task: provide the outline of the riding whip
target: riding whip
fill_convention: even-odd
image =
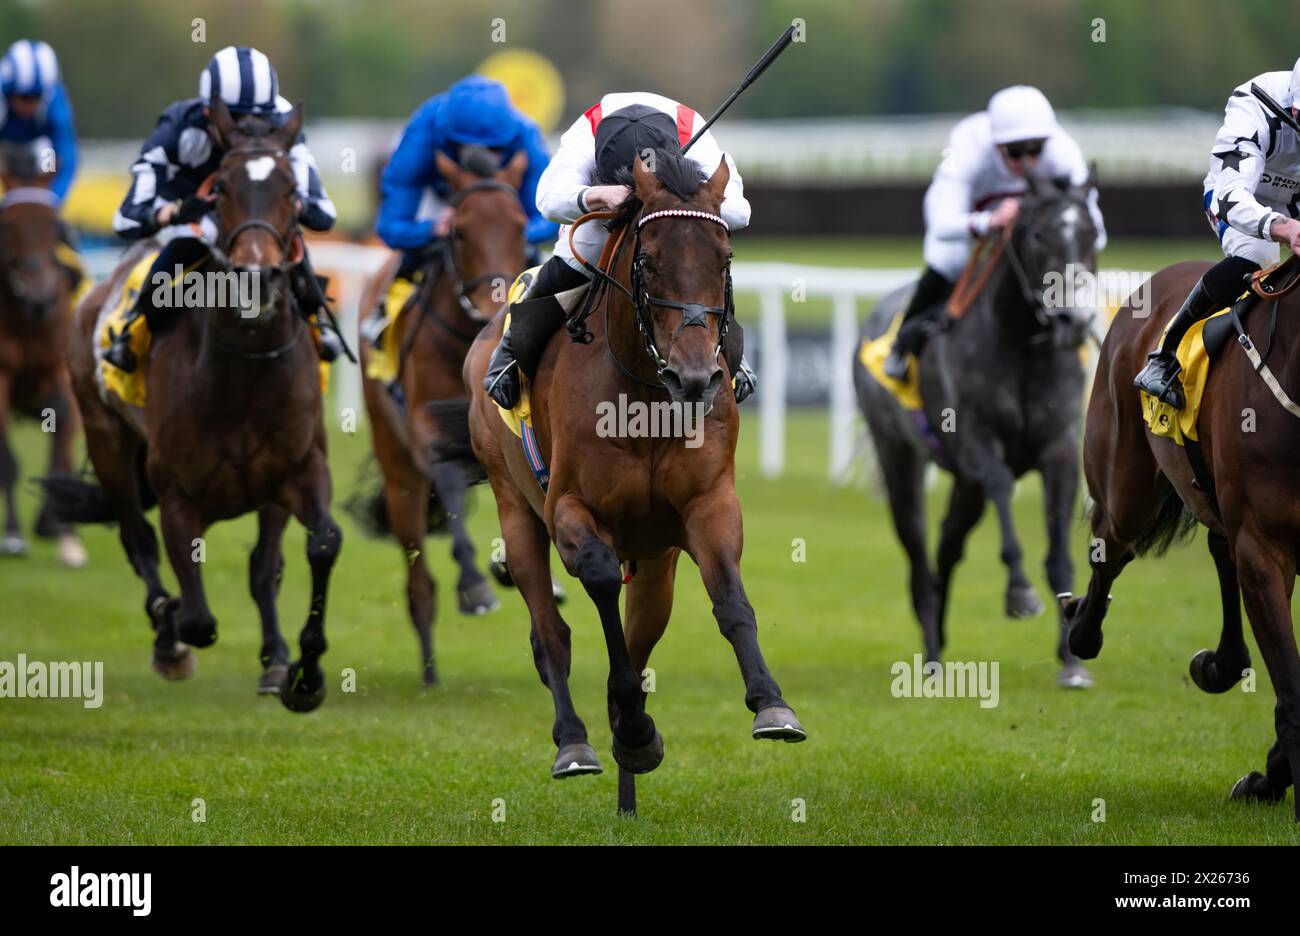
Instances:
[[[750,71],[742,82],[718,108],[693,137],[681,149],[685,154],[711,126],[732,104],[772,63],[792,43],[796,27],[792,24],[765,53]]]

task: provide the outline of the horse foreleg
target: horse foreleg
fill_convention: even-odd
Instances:
[[[941,524],[940,537],[936,555],[937,599],[936,621],[940,648],[946,646],[946,620],[953,574],[957,565],[963,559],[965,544],[970,532],[982,516],[986,502],[983,487],[955,476],[950,494],[948,509]]]
[[[1074,588],[1074,570],[1070,552],[1070,527],[1079,484],[1079,459],[1073,431],[1045,450],[1039,461],[1039,470],[1043,481],[1048,548],[1045,564],[1046,574],[1054,596],[1071,595]],[[1056,601],[1058,621],[1057,656],[1063,666],[1057,678],[1059,685],[1069,688],[1086,688],[1092,685],[1091,676],[1076,656],[1070,652],[1068,641],[1068,625],[1063,601]]]
[[[325,676],[319,661],[327,649],[325,629],[326,605],[330,575],[341,548],[342,532],[330,513],[331,483],[324,449],[315,449],[302,468],[290,500],[291,511],[307,530],[307,557],[311,572],[311,604],[306,624],[300,634],[300,659],[291,664],[279,697],[288,710],[300,713],[312,711],[320,705],[326,693]]]
[[[49,401],[49,408],[53,417],[53,426],[50,435],[50,455],[48,473],[50,477],[67,477],[72,475],[73,447],[79,424],[77,410],[72,401],[72,393],[65,373],[59,379]],[[56,520],[47,495],[38,515],[36,530],[38,536],[57,538],[60,561],[69,567],[78,568],[86,564],[86,554],[73,525]],[[44,427],[44,413],[41,421]]]
[[[476,562],[476,550],[467,530],[465,517],[467,493],[463,472],[458,464],[439,463],[431,466],[429,473],[434,492],[446,511],[452,534],[452,554],[460,569],[457,591],[459,609],[462,614],[475,615],[487,613],[499,608],[499,601]]]
[[[203,539],[205,527],[195,508],[182,493],[166,496],[159,502],[164,544],[180,589],[180,602],[174,617],[177,637],[186,644],[200,648],[211,646],[217,640],[216,621],[207,603],[200,567],[206,558],[206,545]]]
[[[413,469],[385,477],[383,494],[387,510],[389,525],[403,552],[407,574],[408,610],[420,647],[423,686],[434,686],[437,680],[433,639],[433,629],[436,613],[436,584],[429,570],[424,551],[429,495],[429,483]]]
[[[258,694],[274,694],[280,691],[287,673],[289,657],[288,647],[281,634],[278,618],[277,599],[283,571],[282,537],[289,518],[287,511],[277,505],[267,505],[258,510],[259,537],[249,559],[249,590],[258,608],[262,631],[262,642],[259,657],[263,670],[258,683]]]
[[[734,648],[746,689],[745,704],[755,715],[751,736],[757,739],[803,741],[807,735],[790,706],[783,699],[778,685],[768,670],[758,643],[756,615],[747,598],[739,570],[743,541],[743,526],[739,505],[733,491],[696,498],[682,513],[687,542],[686,548],[700,569],[703,581],[712,601],[714,615],[722,634]]]
[[[1191,658],[1190,675],[1197,686],[1207,693],[1220,693],[1228,691],[1241,679],[1250,664],[1249,650],[1243,638],[1240,589],[1237,570],[1228,542],[1224,536],[1212,530],[1208,532],[1207,545],[1216,565],[1220,588],[1223,619],[1221,634],[1217,650],[1202,649]]]
[[[1274,546],[1252,531],[1239,533],[1235,542],[1235,554],[1240,575],[1243,595],[1255,638],[1266,664],[1277,698],[1275,710],[1276,743],[1268,756],[1265,774],[1254,772],[1240,779],[1232,790],[1232,798],[1280,801],[1296,776],[1300,776],[1300,654],[1297,650],[1291,612],[1291,599],[1297,573],[1291,550]],[[1300,797],[1295,802],[1295,816],[1300,820]]]
[[[587,728],[576,712],[568,684],[571,661],[571,631],[560,614],[553,594],[549,560],[551,542],[544,524],[507,477],[499,483],[494,476],[493,487],[496,495],[509,575],[526,603],[530,616],[530,641],[535,665],[542,683],[551,692],[555,715],[551,735],[558,751],[551,767],[552,778],[559,779],[601,772],[603,768],[595,751],[588,742]]]
[[[553,513],[554,539],[561,558],[569,572],[579,579],[597,608],[605,638],[609,664],[608,695],[618,707],[619,717],[613,729],[613,752],[618,765],[633,774],[650,772],[662,762],[664,750],[663,739],[643,706],[640,677],[633,668],[623,632],[619,604],[622,576],[618,555],[586,506],[578,497],[570,494],[558,498]]]
[[[633,669],[642,676],[642,706],[646,701],[648,692],[654,691],[654,674],[647,669],[650,654],[666,629],[672,610],[675,573],[680,550],[674,549],[662,557],[638,561],[636,573],[627,587],[625,626],[626,641]],[[619,767],[618,812],[624,815],[636,815],[636,776]],[[614,700],[609,698],[609,715],[611,727],[618,723],[618,709]]]
[[[6,511],[3,539],[0,539],[0,556],[11,556],[24,555],[28,549],[22,536],[16,506],[15,489],[19,471],[18,463],[9,442],[10,414],[12,379],[8,374],[0,373],[0,487],[3,491]]]

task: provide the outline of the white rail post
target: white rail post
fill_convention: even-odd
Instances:
[[[760,333],[762,373],[759,378],[763,386],[760,411],[760,471],[766,478],[778,478],[783,474],[785,463],[785,426],[787,375],[787,346],[783,296],[780,289],[768,287],[760,291],[761,323]]]
[[[842,485],[847,481],[853,455],[853,439],[855,395],[853,384],[853,351],[856,345],[858,331],[855,299],[851,293],[839,293],[834,296],[830,347],[829,390],[830,423],[829,432],[829,477],[832,483]]]

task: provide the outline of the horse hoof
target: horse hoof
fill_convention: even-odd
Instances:
[[[807,733],[791,709],[783,706],[773,706],[761,710],[755,716],[752,729],[752,739],[781,740],[791,743],[806,741]]]
[[[488,583],[484,580],[466,588],[462,588],[458,590],[459,609],[462,614],[475,616],[486,614],[497,609],[500,604],[498,599]]]
[[[1093,687],[1093,680],[1088,670],[1080,664],[1070,664],[1063,667],[1058,674],[1057,683],[1061,688],[1080,689],[1088,689]]]
[[[1239,677],[1227,678],[1218,665],[1217,654],[1209,649],[1201,649],[1192,658],[1189,665],[1189,673],[1196,686],[1208,694],[1219,694],[1229,691],[1237,682]]]
[[[514,582],[504,561],[493,560],[489,563],[488,570],[501,587],[510,588],[514,587]]]
[[[553,597],[557,605],[563,605],[567,600],[567,593],[565,589],[558,580],[553,579],[552,585]]]
[[[217,633],[215,621],[180,620],[177,624],[177,635],[181,641],[193,647],[204,648],[212,646],[217,641]]]
[[[77,569],[83,568],[88,563],[88,554],[77,536],[70,534],[66,534],[58,538],[57,552],[60,561],[66,568]]]
[[[567,745],[559,750],[551,769],[551,775],[555,780],[590,774],[601,774],[603,768],[596,752],[588,743],[580,742]],[[662,758],[662,743],[660,749]]]
[[[1044,605],[1032,586],[1016,587],[1008,588],[1005,600],[1005,612],[1007,617],[1014,618],[1025,618],[1040,615],[1044,610]]]
[[[621,743],[616,732],[613,739],[613,754],[616,761],[621,768],[632,774],[643,774],[652,771],[659,766],[664,757],[664,739],[656,727],[653,739],[642,747],[631,747]]]
[[[1274,790],[1269,787],[1266,776],[1257,771],[1253,771],[1238,780],[1232,789],[1230,799],[1238,801],[1253,801],[1275,803],[1284,798],[1285,790]]]
[[[191,678],[197,669],[197,656],[191,648],[178,641],[170,652],[163,652],[155,645],[151,659],[151,667],[164,679],[170,681],[178,681]]]
[[[28,552],[28,546],[26,541],[21,535],[15,534],[7,534],[0,542],[0,557],[25,557]]]
[[[288,664],[278,663],[265,667],[258,681],[257,694],[262,695],[276,695],[280,693],[287,677],[288,671]]]
[[[432,666],[426,668],[422,676],[422,688],[427,690],[438,686],[439,682],[436,672]]]
[[[318,708],[324,699],[326,691],[323,675],[319,676],[319,685],[315,687],[310,686],[300,662],[294,662],[288,668],[283,686],[279,694],[280,701],[289,710],[296,713],[308,713]]]

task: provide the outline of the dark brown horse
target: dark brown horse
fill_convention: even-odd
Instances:
[[[1234,799],[1279,802],[1300,772],[1300,664],[1290,611],[1300,545],[1300,499],[1296,493],[1296,452],[1300,450],[1300,421],[1281,406],[1240,348],[1229,342],[1212,367],[1198,416],[1199,443],[1207,476],[1205,485],[1197,483],[1186,449],[1146,430],[1134,377],[1161,336],[1161,331],[1209,264],[1188,261],[1162,270],[1151,279],[1148,310],[1143,291],[1119,309],[1103,345],[1087,415],[1084,460],[1086,480],[1093,499],[1090,554],[1092,574],[1087,593],[1066,603],[1070,648],[1083,659],[1098,655],[1112,584],[1132,558],[1149,553],[1158,554],[1201,522],[1209,529],[1208,543],[1218,574],[1224,619],[1218,649],[1199,651],[1191,660],[1191,677],[1205,692],[1223,693],[1236,684],[1251,661],[1242,633],[1240,602],[1243,597],[1253,631],[1276,692],[1276,740],[1268,754],[1265,773],[1253,772],[1239,780],[1231,792]],[[1300,293],[1280,299],[1270,355],[1281,385],[1294,395],[1300,387]],[[1259,304],[1245,316],[1245,327],[1263,335],[1269,331],[1268,304]]]
[[[374,451],[383,476],[382,498],[387,525],[402,548],[407,572],[407,604],[420,644],[424,685],[437,682],[432,633],[436,610],[436,586],[423,552],[433,493],[437,509],[445,512],[453,537],[452,553],[461,569],[456,593],[462,614],[482,614],[500,604],[476,562],[476,551],[465,527],[466,486],[463,472],[452,464],[432,462],[433,441],[429,402],[465,398],[461,370],[473,340],[504,302],[505,292],[524,265],[526,217],[517,193],[527,167],[527,155],[521,152],[506,166],[488,177],[461,167],[439,152],[438,170],[453,190],[454,229],[414,294],[410,306],[383,338],[399,353],[398,385],[404,405],[399,405],[380,380],[364,377],[364,394],[372,431]],[[367,285],[361,308],[373,308],[395,274],[400,255],[395,255]],[[367,341],[361,341],[363,374],[374,352]]]
[[[548,559],[552,541],[568,571],[579,579],[598,610],[609,660],[608,701],[615,759],[620,766],[619,807],[627,813],[635,811],[635,775],[655,769],[663,758],[663,739],[646,710],[641,674],[670,617],[678,555],[684,550],[699,566],[722,635],[734,646],[756,738],[802,741],[806,735],[768,670],[758,645],[756,618],[741,580],[742,517],[734,489],[734,460],[739,416],[718,355],[729,310],[730,245],[726,225],[717,215],[729,173],[725,162],[705,181],[696,162],[656,152],[654,174],[638,161],[634,173],[635,195],[612,222],[624,235],[590,321],[594,342],[577,344],[562,333],[552,338],[531,385],[532,420],[551,480],[544,493],[516,439],[481,386],[489,358],[500,335],[504,311],[483,331],[467,358],[464,377],[470,397],[467,427],[464,403],[437,407],[442,458],[464,453],[466,429],[472,434],[472,455],[485,469],[497,500],[508,569],[529,607],[535,666],[555,705],[553,776],[559,778],[602,770],[569,694],[570,632],[554,601]],[[703,423],[696,448],[679,437],[620,437],[599,415],[613,406],[670,407],[685,419],[687,412]],[[630,565],[625,618],[620,612],[624,562]]]
[[[301,246],[297,225],[296,186],[288,153],[302,125],[301,106],[279,128],[251,117],[237,124],[218,99],[212,105],[212,127],[225,153],[213,185],[221,239],[200,273],[255,275],[256,303],[214,302],[215,289],[202,291],[205,301],[170,310],[168,327],[154,331],[147,372],[147,400],[143,409],[129,406],[96,386],[95,319],[143,249],[132,250],[112,278],[96,288],[81,305],[69,355],[73,382],[86,427],[88,449],[102,492],[80,491],[80,502],[66,505],[87,519],[116,519],[127,557],[147,587],[146,610],[156,631],[152,665],[166,678],[183,678],[194,670],[192,647],[209,647],[216,639],[216,621],[206,602],[201,573],[203,534],[215,522],[257,511],[260,535],[250,558],[249,585],[262,619],[261,691],[276,692],[292,711],[311,711],[323,701],[326,597],[330,573],[341,545],[341,533],[330,514],[331,494],[316,343],[290,299],[288,270]],[[283,567],[281,537],[291,515],[306,527],[312,594],[310,612],[300,639],[302,658],[291,665],[278,624],[276,600]],[[164,543],[181,591],[179,602],[167,593],[159,577],[157,540],[143,512],[154,497],[160,506]]]
[[[48,188],[52,176],[41,172],[33,150],[8,145],[0,149],[0,176],[5,194],[0,204],[0,488],[4,495],[6,513],[0,557],[24,555],[27,550],[15,504],[19,467],[8,440],[8,428],[13,416],[20,413],[39,419],[50,440],[49,476],[67,476],[71,474],[73,450],[79,427],[63,353],[71,319],[71,282],[67,269],[59,262],[60,236],[57,199]],[[85,551],[71,526],[53,516],[46,501],[36,523],[37,535],[57,538],[60,560],[75,568],[86,563]]]

